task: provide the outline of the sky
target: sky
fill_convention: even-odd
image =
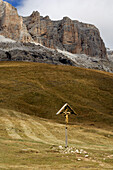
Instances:
[[[24,16],[29,16],[34,11],[39,11],[42,16],[44,16],[49,15],[50,19],[55,20],[59,20],[63,18],[64,16],[68,16],[70,18],[74,20],[77,20],[81,22],[93,24],[99,29],[101,36],[107,48],[109,48],[113,49],[113,0],[4,0],[10,3],[18,9],[18,11],[19,15]]]
[[[3,0],[11,4],[15,7],[23,5],[22,4],[23,0]]]

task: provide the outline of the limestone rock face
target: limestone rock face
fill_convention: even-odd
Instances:
[[[64,17],[62,20],[58,21],[52,21],[48,16],[44,17],[40,16],[39,12],[35,11],[37,12],[33,12],[31,16],[24,18],[23,19],[29,33],[34,40],[34,41],[50,48],[59,49],[63,50],[63,49],[72,53],[85,54],[92,56],[98,56],[102,58],[105,58],[106,56],[106,49],[103,41],[100,36],[99,30],[94,26],[89,24],[85,24],[77,21],[75,19],[74,21],[67,17]]]
[[[1,0],[0,1],[0,35],[2,35],[6,37],[17,41],[24,42],[34,42],[39,43],[45,46],[50,48],[57,49],[65,50],[72,53],[83,54],[85,54],[94,57],[98,56],[100,58],[106,58],[106,49],[103,41],[100,36],[99,30],[94,26],[89,24],[85,24],[71,19],[67,17],[65,17],[61,20],[57,21],[52,21],[49,17],[49,16],[44,17],[40,16],[39,12],[35,11],[28,17],[22,17],[18,15],[17,10],[13,6],[8,3]]]
[[[27,30],[25,24],[24,26],[22,17],[19,16],[17,12],[17,9],[10,4],[4,1],[0,0],[0,34],[8,38],[10,38],[17,41],[23,41],[23,42],[27,41],[31,41],[32,39]]]

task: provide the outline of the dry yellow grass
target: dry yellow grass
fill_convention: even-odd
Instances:
[[[109,73],[105,73],[105,72],[86,69],[69,66],[58,66],[46,64],[35,63],[13,62],[1,62],[0,65],[0,107],[6,109],[10,109],[22,112],[30,115],[34,115],[45,118],[54,120],[63,123],[64,118],[60,117],[61,116],[57,117],[55,113],[66,103],[69,103],[74,110],[78,113],[77,117],[71,117],[70,122],[74,124],[75,123],[91,124],[97,127],[107,128],[111,128],[113,125],[113,74]]]
[[[11,110],[0,109],[0,118],[1,116],[0,123],[0,168],[3,169],[48,169],[52,170],[57,169],[88,169],[113,169],[113,132],[111,131],[88,127],[89,126],[72,125],[68,126],[68,143],[69,147],[81,151],[81,153],[74,153],[72,152],[66,153],[64,148],[65,144],[65,125],[60,124],[52,121],[48,121],[44,119],[31,116],[18,112]],[[63,146],[63,150],[59,150],[59,145]],[[86,154],[83,153],[86,152]]]
[[[64,170],[73,169],[86,169],[95,170],[113,169],[113,94],[113,74],[98,71],[66,66],[59,66],[35,63],[7,62],[1,62],[0,65],[0,169],[34,169],[51,170],[66,169]],[[69,119],[70,124],[68,127],[68,137],[69,147],[80,151],[74,153],[72,152],[66,153],[65,147],[65,132],[64,117],[60,116],[56,116],[56,113],[62,106],[67,101],[78,114],[77,116],[71,117]],[[59,150],[59,145],[63,145],[63,150]],[[88,155],[85,158],[84,150]]]

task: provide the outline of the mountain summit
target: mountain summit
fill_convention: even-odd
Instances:
[[[57,49],[65,50],[72,53],[82,54],[86,54],[95,57],[97,56],[101,58],[106,58],[106,49],[103,40],[101,39],[99,31],[94,25],[82,23],[76,20],[71,20],[70,18],[66,17],[65,16],[62,20],[56,21],[52,21],[48,16],[44,17],[39,15],[41,14],[37,11],[34,11],[31,15],[27,17],[23,17],[18,15],[17,9],[10,4],[1,0],[0,1],[0,35],[2,35],[6,37],[6,38],[10,38],[19,42],[27,42],[25,43],[32,42],[39,43],[45,46],[50,48]]]

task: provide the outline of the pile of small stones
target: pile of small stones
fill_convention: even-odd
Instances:
[[[80,155],[86,158],[90,157],[89,156],[89,154],[87,153],[88,152],[82,149],[78,149],[74,147],[70,147],[70,146],[66,148],[60,145],[58,148],[59,152],[65,154],[78,154],[80,157]]]

